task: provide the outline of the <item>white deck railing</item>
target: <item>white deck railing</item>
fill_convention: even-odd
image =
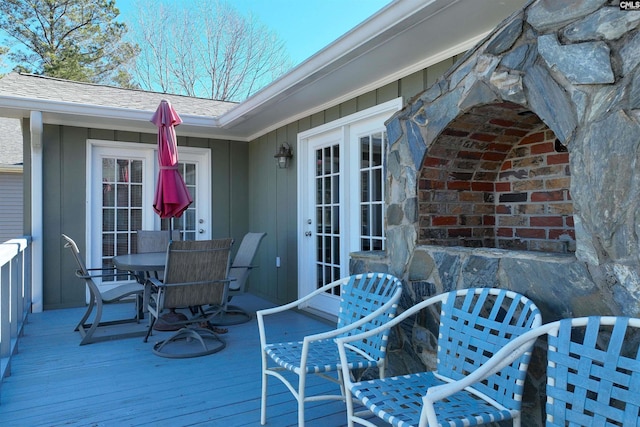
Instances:
[[[0,244],[0,386],[4,378],[10,375],[11,359],[18,347],[18,340],[22,333],[23,327],[31,310],[31,237],[25,236]]]

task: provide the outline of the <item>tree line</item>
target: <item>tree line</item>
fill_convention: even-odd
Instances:
[[[13,70],[69,80],[214,99],[222,101],[242,101],[287,71],[292,65],[283,42],[276,33],[260,23],[255,17],[243,15],[230,4],[220,0],[200,0],[196,2],[168,3],[161,0],[138,1],[135,8],[137,21],[129,27],[118,19],[120,12],[114,0],[2,0],[0,6],[0,58],[15,64]]]

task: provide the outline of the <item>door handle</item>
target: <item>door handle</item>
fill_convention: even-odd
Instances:
[[[201,234],[202,234],[206,231],[205,230],[201,228],[197,231]]]
[[[309,237],[313,234],[312,233],[311,231],[307,231],[306,233],[305,231],[305,236],[308,237]]]

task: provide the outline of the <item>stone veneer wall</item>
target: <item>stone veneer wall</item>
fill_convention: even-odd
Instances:
[[[387,155],[386,252],[352,253],[351,272],[385,271],[402,278],[406,285],[400,308],[407,307],[431,295],[453,289],[475,286],[494,286],[511,289],[527,295],[541,308],[545,323],[564,317],[597,314],[640,316],[640,139],[640,31],[640,12],[619,10],[618,3],[601,0],[546,0],[531,2],[520,12],[507,19],[428,90],[418,95],[386,124],[390,143]],[[506,103],[513,103],[535,114],[567,149],[571,181],[570,186],[575,237],[575,255],[482,248],[431,246],[420,243],[420,234],[429,228],[420,226],[420,173],[427,152],[456,119],[477,107]],[[393,332],[390,347],[390,374],[432,367],[437,333],[433,319],[421,316]],[[544,417],[544,353],[537,350],[530,367],[523,407],[523,425],[542,425]],[[563,227],[570,231],[571,224],[567,221]]]
[[[575,317],[596,313],[610,313],[615,310],[613,289],[604,293],[590,277],[589,266],[578,260],[573,255],[485,248],[426,246],[417,246],[412,254],[404,281],[405,287],[400,303],[400,311],[417,303],[430,296],[457,289],[490,286],[510,289],[525,295],[537,303],[545,322],[564,317]],[[439,307],[433,307],[427,314],[406,320],[401,326],[392,332],[388,348],[388,376],[434,369],[437,346],[437,331]],[[531,360],[523,401],[523,426],[533,426],[544,425],[544,410],[546,374],[546,363],[543,342],[539,342]],[[371,271],[388,272],[389,265],[386,252],[352,252],[350,269],[353,274]]]

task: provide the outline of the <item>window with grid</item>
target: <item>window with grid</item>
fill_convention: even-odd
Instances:
[[[385,189],[384,156],[386,148],[386,132],[376,132],[359,138],[360,150],[360,234],[360,250],[364,251],[385,250],[384,225],[384,193]]]
[[[340,246],[341,242],[340,227],[340,190],[339,186],[340,176],[340,146],[336,144],[316,150],[316,171],[315,175],[316,185],[316,194],[317,256],[316,260],[317,276],[317,288],[341,278],[340,259]],[[334,292],[339,296],[339,289],[334,288]]]
[[[110,268],[113,264],[111,260],[113,256],[135,252],[135,241],[134,231],[142,228],[143,188],[143,164],[142,160],[117,157],[103,157],[102,162],[102,264],[104,268]],[[104,282],[114,280],[105,278]]]

